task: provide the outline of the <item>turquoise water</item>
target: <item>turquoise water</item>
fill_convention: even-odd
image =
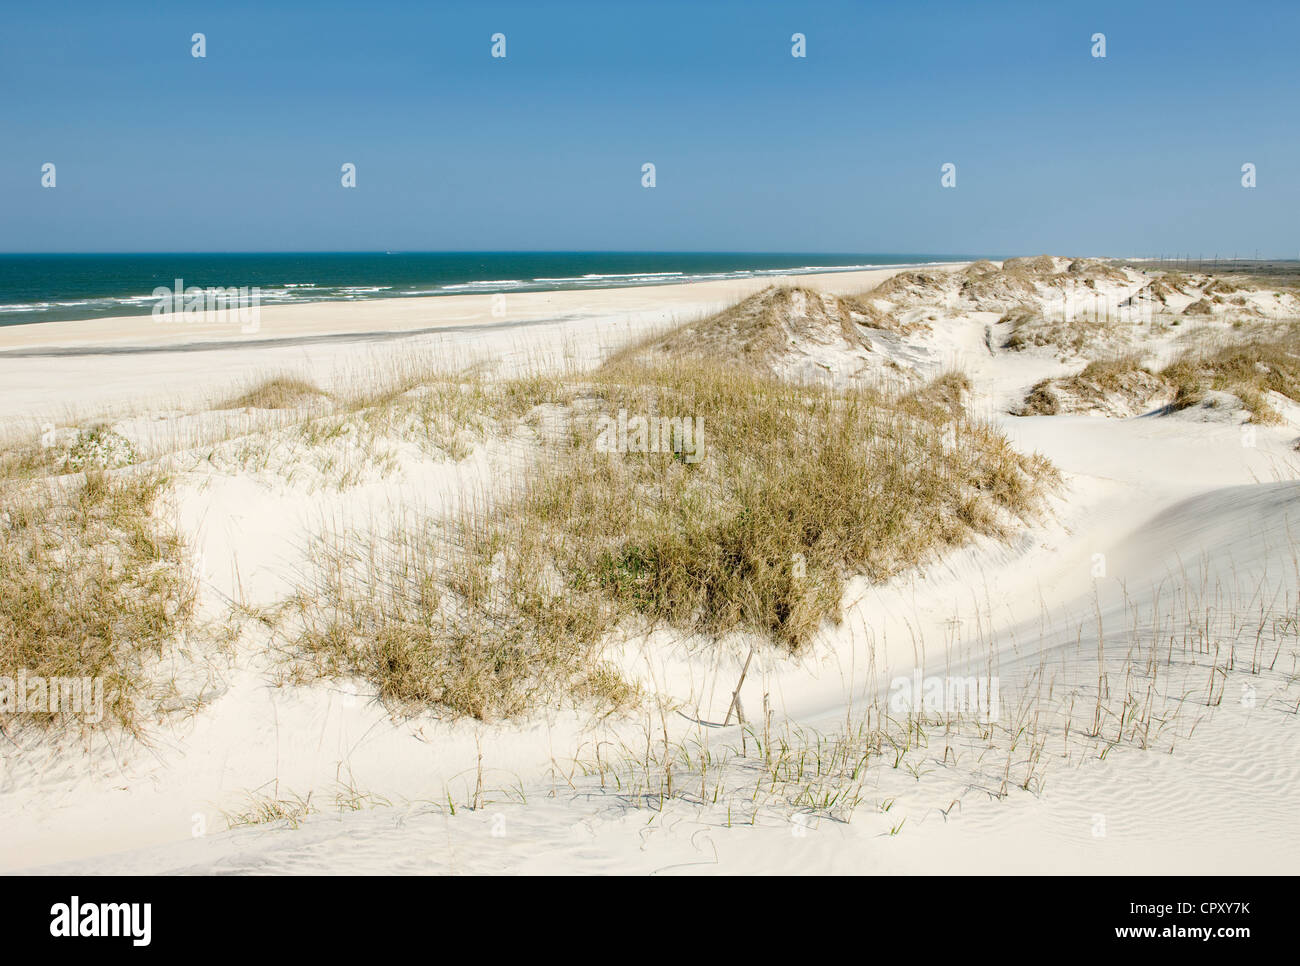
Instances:
[[[173,288],[179,278],[186,287],[259,287],[263,304],[564,289],[588,289],[905,265],[925,264],[964,259],[972,256],[880,254],[663,253],[579,252],[436,252],[432,253],[293,253],[61,255],[0,255],[0,325],[151,313],[158,300],[152,293],[159,287]]]

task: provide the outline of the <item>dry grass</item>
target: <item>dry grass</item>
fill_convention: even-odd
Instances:
[[[237,395],[216,404],[213,409],[239,409],[248,408],[278,410],[299,408],[323,397],[325,393],[311,382],[292,376],[279,376],[264,381]]]
[[[89,473],[81,480],[10,492],[4,495],[0,520],[0,673],[13,676],[20,670],[39,677],[102,678],[107,716],[134,730],[140,720],[148,659],[158,654],[191,614],[195,590],[180,537],[158,519],[154,507],[167,482],[159,475]],[[54,716],[29,715],[48,722]]]
[[[1271,390],[1300,403],[1300,336],[1293,331],[1273,339],[1259,339],[1189,351],[1159,373],[1175,387],[1174,410],[1197,405],[1209,390],[1223,391],[1238,397],[1251,412],[1251,421],[1262,424],[1279,422],[1281,416],[1267,403],[1266,392]]]
[[[311,672],[323,675],[357,675],[375,684],[380,698],[398,714],[436,707],[485,720],[516,715],[566,692],[616,707],[631,692],[612,669],[600,664],[595,644],[607,626],[599,599],[548,591],[540,574],[522,568],[544,561],[544,549],[525,532],[512,532],[509,521],[465,519],[454,523],[418,518],[405,521],[396,532],[382,538],[353,535],[317,549],[317,583],[297,600],[302,626],[294,641],[295,653],[307,659]],[[508,551],[495,548],[494,539],[512,539]]]
[[[1105,393],[1121,391],[1125,386],[1127,378],[1133,372],[1151,372],[1142,363],[1141,357],[1135,354],[1130,354],[1091,362],[1074,378],[1092,387],[1095,391]]]
[[[197,454],[222,472],[269,474],[309,490],[341,490],[397,475],[414,453],[439,462],[464,460],[486,439],[509,437],[542,400],[563,398],[560,377],[535,374],[507,380],[490,378],[472,369],[454,376],[425,365],[391,363],[380,371],[368,370],[349,392],[341,392],[248,434],[228,439]]]
[[[1033,386],[1016,414],[1025,415],[1053,415],[1063,411],[1106,410],[1125,416],[1139,411],[1156,396],[1173,397],[1169,408],[1175,411],[1199,404],[1211,390],[1235,395],[1251,413],[1251,422],[1263,424],[1280,422],[1280,415],[1268,404],[1267,393],[1273,391],[1300,403],[1300,339],[1290,329],[1274,329],[1263,335],[1256,333],[1239,341],[1225,342],[1221,336],[1212,343],[1194,346],[1157,372],[1144,365],[1139,355],[1131,354],[1090,362],[1079,374],[1066,378],[1043,380]]]
[[[62,433],[62,443],[53,424],[47,424],[38,436],[8,440],[0,451],[0,484],[28,482],[64,474],[77,473],[87,470],[112,470],[138,462],[139,458],[134,446],[108,424],[100,422]]]
[[[865,297],[840,297],[797,286],[771,286],[713,315],[678,328],[665,335],[651,337],[623,350],[610,361],[684,359],[726,361],[762,372],[784,359],[794,346],[837,343],[864,351],[871,351],[868,330],[894,328],[893,320],[873,307]]]
[[[901,408],[935,424],[958,419],[965,413],[965,401],[971,389],[970,379],[963,373],[955,370],[947,370],[926,384],[903,395],[899,401]]]
[[[310,793],[304,797],[290,793],[285,799],[264,794],[250,793],[245,804],[235,810],[223,811],[222,815],[229,829],[270,824],[279,824],[286,828],[297,829],[305,818],[318,812],[312,802]]]
[[[1050,381],[1059,401],[1058,410],[1065,409],[1072,411],[1100,411],[1122,416],[1134,415],[1143,412],[1154,398],[1161,396],[1167,398],[1170,391],[1169,383],[1144,365],[1140,356],[1131,354],[1090,362],[1078,375]],[[1026,409],[1032,406],[1031,400],[1026,398]]]
[[[1061,401],[1059,396],[1052,388],[1053,380],[1047,379],[1036,382],[1027,394],[1023,403],[1019,409],[1015,411],[1016,415],[1028,416],[1033,415],[1044,415],[1048,416],[1057,415],[1061,410]]]
[[[1009,323],[1010,327],[1002,348],[1018,351],[1033,347],[1053,347],[1068,353],[1083,353],[1120,340],[1122,329],[1121,320],[1105,306],[1101,306],[1095,311],[1078,312],[1070,315],[1046,313],[1040,308],[1021,306],[1010,310],[999,319],[999,324]]]
[[[0,483],[28,481],[52,475],[60,471],[65,455],[62,451],[37,439],[10,440],[0,452]]]
[[[826,621],[838,619],[844,578],[857,573],[881,580],[979,534],[1004,535],[1013,520],[1029,516],[1054,472],[1044,461],[1019,455],[990,427],[959,416],[961,379],[951,375],[907,398],[788,384],[732,365],[671,361],[647,365],[621,355],[568,392],[525,392],[525,402],[580,394],[570,409],[571,423],[516,496],[457,520],[409,520],[395,534],[360,545],[349,535],[320,552],[317,583],[302,594],[296,652],[321,673],[358,673],[373,682],[391,706],[429,707],[485,718],[517,714],[558,693],[595,695],[611,706],[627,700],[632,692],[601,658],[602,640],[629,619],[694,635],[754,631],[796,650]],[[685,452],[604,452],[596,419],[621,412],[702,419],[703,439],[698,461]]]

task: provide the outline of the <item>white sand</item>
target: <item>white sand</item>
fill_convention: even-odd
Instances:
[[[0,779],[0,871],[47,867],[86,872],[622,872],[707,873],[1287,872],[1300,860],[1300,827],[1292,818],[1300,781],[1300,722],[1294,712],[1295,642],[1269,674],[1230,673],[1219,706],[1205,707],[1203,681],[1188,679],[1181,713],[1193,735],[1148,748],[1118,745],[1102,759],[1049,748],[1046,786],[1001,797],[978,761],[948,765],[937,735],[922,775],[878,765],[864,805],[849,824],[803,817],[799,809],[766,808],[751,820],[710,803],[671,801],[663,811],[633,808],[571,762],[589,756],[595,736],[645,742],[642,720],[596,726],[572,713],[553,713],[508,726],[426,719],[395,724],[358,683],[279,688],[270,681],[265,656],[244,643],[235,669],[212,683],[221,694],[197,715],[157,736],[151,751],[11,755]],[[1204,422],[1198,414],[1113,420],[1088,415],[1012,418],[1004,410],[1036,380],[1072,369],[1047,353],[989,353],[984,344],[987,316],[955,316],[887,348],[887,355],[924,371],[957,364],[976,384],[975,408],[999,423],[1020,449],[1045,453],[1068,477],[1051,518],[1006,545],[983,541],[882,586],[851,585],[843,625],[827,629],[808,655],[797,660],[762,651],[741,695],[752,720],[768,692],[776,718],[833,732],[895,673],[909,674],[922,647],[929,667],[997,651],[1005,688],[1032,678],[1042,655],[1067,681],[1096,647],[1098,612],[1109,654],[1121,658],[1138,626],[1176,637],[1207,615],[1251,615],[1262,595],[1298,593],[1290,533],[1300,528],[1294,419],[1260,429],[1249,447],[1233,417]],[[134,404],[140,409],[182,387],[209,399],[236,375],[291,366],[325,380],[376,347],[373,339],[313,343],[319,335],[465,324],[471,328],[409,337],[457,358],[588,360],[640,331],[725,303],[766,281],[510,297],[512,327],[490,328],[485,297],[266,308],[261,336],[292,335],[303,343],[187,352],[0,359],[0,412],[40,420],[42,408]],[[239,592],[257,604],[284,596],[302,562],[303,535],[338,515],[364,516],[419,499],[442,504],[489,481],[513,457],[499,441],[458,465],[416,468],[336,494],[312,496],[245,475],[180,480],[179,517],[208,562],[204,602],[213,613]],[[659,639],[628,643],[628,662],[682,705],[669,724],[676,737],[699,734],[692,718],[721,722],[744,655],[743,645],[720,659]],[[272,825],[223,831],[222,810],[236,810],[251,793],[311,795],[323,810],[295,829]],[[459,804],[470,795],[480,750],[492,803],[480,811],[442,809],[449,791]],[[881,272],[794,280],[846,293],[870,286]],[[390,801],[340,813],[328,806],[342,784]],[[99,347],[112,341],[106,321],[77,331]],[[149,323],[134,319],[120,335],[127,343],[149,338]],[[740,740],[733,727],[708,729],[711,748]],[[1094,577],[1097,553],[1105,556],[1106,576]]]
[[[527,365],[541,352],[587,360],[643,331],[707,314],[771,284],[788,282],[831,291],[852,292],[869,288],[894,272],[878,270],[592,290],[507,294],[503,315],[495,315],[491,295],[465,295],[263,306],[257,332],[244,334],[237,324],[162,322],[149,315],[0,327],[0,418],[39,423],[75,412],[95,413],[120,406],[172,408],[209,400],[212,391],[227,391],[235,382],[281,371],[303,372],[327,387],[339,376],[395,352],[421,352],[445,358],[449,369],[481,359],[516,359]]]

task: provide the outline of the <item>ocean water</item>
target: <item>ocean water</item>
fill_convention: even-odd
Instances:
[[[584,289],[860,269],[890,266],[933,264],[972,256],[877,254],[640,253],[604,252],[433,252],[429,253],[27,254],[0,255],[0,325],[151,313],[158,300],[153,294],[156,287],[174,288],[178,278],[187,287],[258,287],[263,304],[566,289]]]

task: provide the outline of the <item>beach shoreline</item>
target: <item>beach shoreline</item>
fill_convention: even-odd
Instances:
[[[268,373],[299,372],[330,388],[366,353],[415,350],[436,353],[450,369],[513,351],[523,364],[532,346],[570,341],[583,362],[595,363],[600,353],[653,330],[714,312],[768,286],[796,285],[840,295],[865,291],[911,266],[874,270],[773,276],[606,289],[512,293],[502,298],[489,294],[435,296],[262,306],[256,332],[243,332],[238,324],[166,322],[151,316],[122,316],[76,321],[30,323],[0,327],[0,419],[29,423],[81,412],[150,404],[163,399],[197,399]],[[969,263],[958,262],[925,268],[929,271],[957,271]]]
[[[899,272],[919,267],[951,271],[970,263],[954,262],[936,266],[897,266],[871,270],[780,275],[606,288],[379,298],[351,301],[327,301],[261,305],[257,331],[243,332],[230,322],[172,321],[165,316],[125,315],[53,322],[29,322],[0,327],[0,351],[97,347],[180,347],[207,343],[236,341],[254,343],[297,338],[409,334],[455,325],[484,325],[575,315],[603,314],[669,307],[697,308],[699,304],[728,304],[771,285],[803,285],[823,291],[854,292],[868,288]]]

